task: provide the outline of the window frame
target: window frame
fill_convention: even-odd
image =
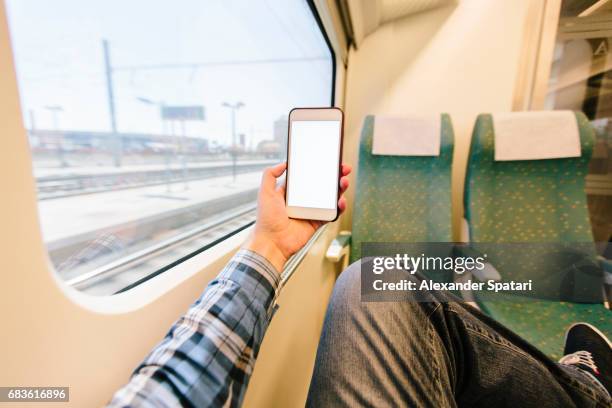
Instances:
[[[526,12],[525,25],[521,47],[521,52],[518,59],[518,70],[515,82],[515,87],[512,104],[512,111],[535,110],[543,109],[546,96],[552,63],[562,0],[544,0],[531,2]]]

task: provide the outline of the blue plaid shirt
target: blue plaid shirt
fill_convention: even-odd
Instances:
[[[155,347],[133,374],[129,382],[114,395],[109,407],[183,407],[239,406],[242,402],[258,351],[272,315],[280,279],[277,271],[265,258],[251,251],[240,250],[215,280],[210,283],[202,295],[174,325],[160,344]]]

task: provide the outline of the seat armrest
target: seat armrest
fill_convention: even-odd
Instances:
[[[474,277],[480,281],[483,282],[491,280],[496,281],[501,281],[501,275],[497,270],[492,264],[487,262],[482,270],[474,269],[471,272]]]
[[[500,281],[502,276],[500,274],[493,265],[487,262],[482,270],[479,270],[475,268],[467,271],[460,275],[455,275],[455,282],[466,282],[473,278],[481,282],[484,282],[489,280]],[[457,244],[453,247],[453,257],[468,257],[472,258],[483,257],[483,254],[469,244],[469,226],[466,219],[462,218],[461,242]],[[465,301],[477,309],[481,309],[474,295],[471,290],[461,290],[461,296]]]
[[[336,263],[344,259],[344,265],[347,266],[348,265],[348,261],[350,249],[351,235],[351,231],[341,231],[337,237],[332,241],[326,252],[326,259],[332,262]]]
[[[469,224],[466,218],[462,216],[461,220],[459,241],[463,243],[467,243],[470,242],[470,229]]]
[[[484,262],[484,268],[479,270],[475,268],[466,272],[467,273],[471,273],[472,276],[480,281],[484,282],[490,280],[499,281],[502,279],[500,274],[494,266],[488,262]],[[484,257],[482,253],[467,243],[463,244],[459,244],[454,247],[454,256],[459,257],[468,257],[473,258]]]

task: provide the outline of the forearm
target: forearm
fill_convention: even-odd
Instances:
[[[238,253],[213,282],[209,284],[202,296],[194,303],[186,314],[178,320],[164,339],[136,370],[129,383],[118,392],[110,403],[111,407],[132,406],[223,406],[230,397],[232,406],[239,405],[242,399],[262,340],[271,317],[273,304],[279,280],[276,268],[265,258],[251,251],[243,250]]]

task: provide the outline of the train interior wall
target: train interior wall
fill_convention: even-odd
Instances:
[[[356,160],[359,138],[364,116],[369,114],[406,115],[434,115],[445,111],[451,115],[455,134],[455,146],[452,173],[452,203],[454,240],[459,238],[459,224],[463,209],[462,199],[466,162],[473,125],[477,114],[484,112],[511,112],[530,0],[502,1],[478,0],[462,0],[451,5],[417,14],[386,24],[365,38],[359,48],[350,50],[346,89],[346,127],[345,158],[353,164]],[[343,220],[343,227],[350,228],[350,208]]]
[[[53,275],[40,234],[30,154],[21,117],[4,4],[0,2],[0,73],[2,137],[0,141],[0,182],[10,191],[0,202],[0,210],[3,283],[0,287],[0,304],[3,314],[2,354],[3,366],[0,375],[1,384],[66,385],[71,387],[71,406],[97,406],[104,403],[127,378],[138,363],[166,332],[170,324],[184,311],[240,244],[248,231],[236,235],[214,248],[182,264],[170,273],[166,273],[126,293],[108,298],[93,298],[68,289]],[[464,169],[473,121],[479,112],[511,110],[518,69],[518,61],[529,0],[504,1],[462,0],[450,6],[418,14],[384,25],[349,52],[346,77],[339,61],[336,95],[346,98],[345,161],[354,165],[363,117],[367,114],[435,114],[448,111],[452,116],[456,137],[455,159],[453,170],[453,217],[456,235],[460,216]],[[328,299],[338,270],[324,259],[325,249],[341,226],[350,229],[351,205],[341,222],[330,226],[315,244],[284,291],[278,311],[263,344],[245,401],[245,406],[304,406],[319,335]]]

